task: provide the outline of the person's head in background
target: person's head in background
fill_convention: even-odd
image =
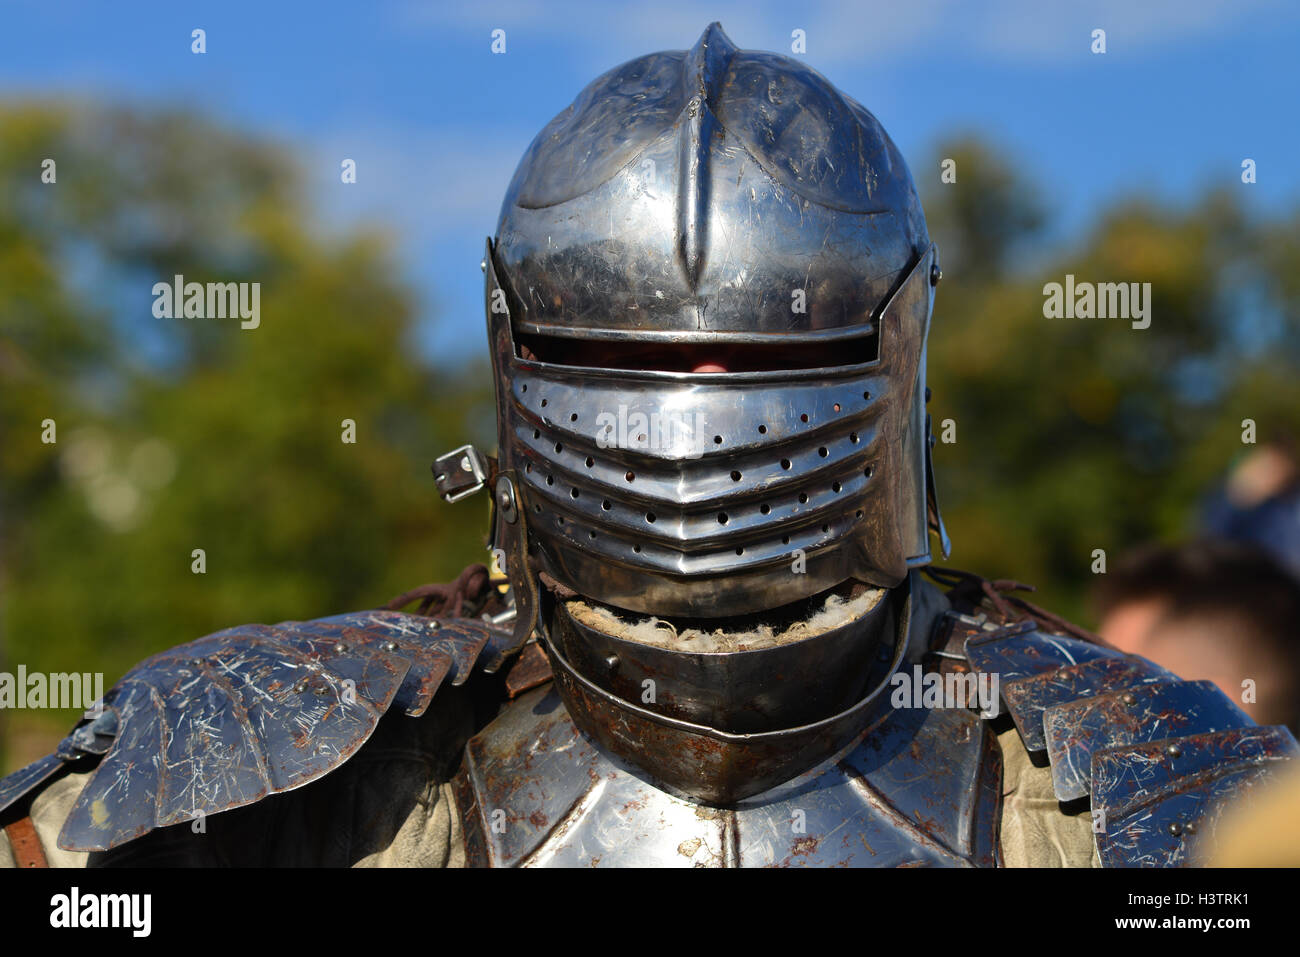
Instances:
[[[1098,634],[1124,652],[1144,656],[1187,680],[1210,679],[1260,725],[1286,724],[1295,732],[1300,724],[1300,582],[1267,552],[1249,545],[1208,540],[1173,546],[1150,546],[1131,553],[1097,583],[1094,594],[1099,620]]]
[[[1271,553],[1295,574],[1300,576],[1300,459],[1297,455],[1295,442],[1287,434],[1266,441],[1244,453],[1231,469],[1224,482],[1206,497],[1200,520],[1203,535],[1208,538],[1229,540],[1256,545]]]

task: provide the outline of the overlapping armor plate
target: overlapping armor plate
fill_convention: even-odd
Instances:
[[[159,828],[235,808],[313,781],[343,763],[367,740],[383,713],[396,706],[410,715],[421,714],[443,682],[463,683],[494,632],[484,622],[462,619],[439,620],[386,611],[371,611],[306,622],[243,626],[222,631],[149,658],[131,671],[104,696],[102,717],[82,722],[54,754],[0,784],[0,795],[10,804],[66,763],[94,753],[104,754],[67,818],[58,843],[68,850],[105,850]]]

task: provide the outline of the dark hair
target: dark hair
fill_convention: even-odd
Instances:
[[[1289,636],[1300,631],[1300,582],[1269,553],[1252,545],[1213,539],[1205,539],[1172,546],[1156,545],[1136,549],[1120,561],[1114,571],[1100,579],[1094,593],[1098,611],[1103,615],[1123,603],[1154,598],[1167,598],[1179,611],[1238,610],[1271,632]]]
[[[1092,595],[1100,618],[1122,605],[1137,601],[1162,600],[1168,605],[1160,621],[1165,625],[1213,615],[1239,622],[1241,637],[1278,661],[1279,668],[1287,673],[1291,701],[1285,709],[1288,723],[1294,724],[1300,709],[1300,581],[1268,552],[1252,545],[1214,539],[1204,539],[1176,545],[1152,545],[1139,548],[1125,556],[1110,573],[1100,577]]]

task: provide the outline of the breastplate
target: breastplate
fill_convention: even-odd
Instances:
[[[481,866],[991,866],[996,864],[1001,758],[994,738],[976,713],[962,709],[883,709],[861,735],[842,752],[777,787],[725,807],[711,807],[664,791],[578,730],[555,689],[547,685],[517,699],[469,742],[456,784],[469,864]]]

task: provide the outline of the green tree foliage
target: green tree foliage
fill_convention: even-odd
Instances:
[[[1037,584],[1045,604],[1086,622],[1093,549],[1105,549],[1109,562],[1143,540],[1174,540],[1191,532],[1201,497],[1243,451],[1241,421],[1255,419],[1260,439],[1300,434],[1300,302],[1300,235],[1296,218],[1259,223],[1245,213],[1240,187],[1208,194],[1188,209],[1165,209],[1137,199],[1119,203],[1099,216],[1094,227],[1062,249],[1043,250],[1044,218],[1032,184],[976,141],[949,143],[939,155],[957,159],[958,182],[929,188],[925,203],[943,267],[928,355],[932,418],[957,422],[957,441],[934,449],[940,501],[955,544],[952,565]],[[1044,284],[1064,282],[1067,273],[1080,281],[1151,283],[1151,327],[1139,331],[1121,319],[1045,319]]]
[[[294,186],[301,179],[289,158],[275,149],[184,117],[34,107],[0,111],[0,530],[2,670],[104,672],[107,687],[134,661],[231,624],[313,617],[369,607],[424,581],[451,579],[467,562],[484,559],[484,503],[445,506],[436,496],[428,466],[437,454],[471,439],[489,442],[491,387],[485,367],[453,371],[423,364],[413,342],[414,295],[400,281],[382,235],[361,231],[330,237],[313,222]],[[236,320],[155,318],[152,285],[178,273],[192,281],[261,282],[261,327],[243,331]],[[17,730],[62,734],[76,713],[10,712]],[[56,183],[40,182],[41,161],[57,161]],[[41,422],[57,423],[57,444],[41,443]],[[193,549],[206,553],[206,575],[191,572]],[[22,746],[0,763],[11,766],[34,755]],[[342,442],[344,419],[355,421],[356,444]]]

